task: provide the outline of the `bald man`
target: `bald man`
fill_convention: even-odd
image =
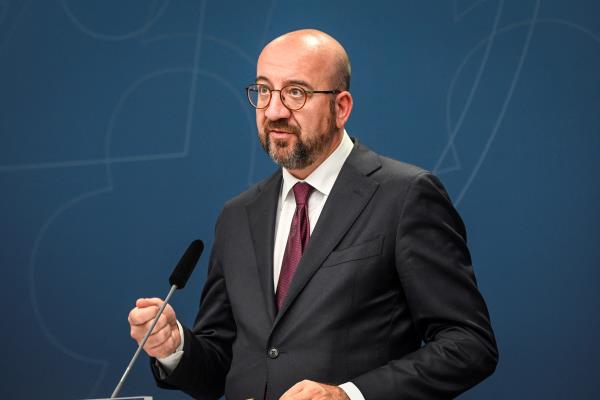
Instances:
[[[375,154],[346,133],[344,128],[354,104],[350,92],[350,63],[343,47],[329,35],[315,30],[298,30],[275,39],[264,48],[258,59],[256,81],[247,87],[248,100],[255,109],[259,141],[280,168],[270,177],[226,203],[218,219],[208,273],[198,314],[192,330],[182,326],[169,305],[145,347],[159,387],[179,389],[199,399],[268,399],[294,400],[307,399],[451,399],[493,373],[497,362],[497,350],[485,303],[477,287],[466,242],[465,228],[440,182],[425,170]],[[132,337],[139,343],[161,303],[161,299],[139,299],[129,316]]]

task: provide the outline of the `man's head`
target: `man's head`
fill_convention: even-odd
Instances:
[[[264,108],[255,110],[259,137],[262,145],[276,163],[286,168],[302,180],[330,155],[340,142],[345,124],[352,109],[352,97],[348,91],[350,82],[350,64],[345,50],[334,38],[320,31],[307,29],[288,33],[277,38],[265,46],[258,59],[256,84],[260,84],[273,91],[268,105]],[[299,110],[290,110],[282,101],[279,90],[291,85],[307,92],[305,104]],[[309,93],[313,91],[336,91],[336,93]],[[287,101],[290,97],[283,94]],[[301,93],[296,91],[287,94]]]

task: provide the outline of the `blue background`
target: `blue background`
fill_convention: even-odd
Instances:
[[[192,238],[203,238],[210,247],[215,218],[224,201],[271,173],[275,167],[258,145],[253,110],[247,105],[242,88],[254,79],[256,58],[264,43],[289,30],[310,26],[329,32],[345,46],[352,60],[354,108],[347,130],[379,153],[427,167],[440,176],[465,220],[479,284],[488,304],[502,356],[496,373],[461,399],[597,399],[600,373],[598,269],[600,110],[600,4],[594,0],[452,1],[133,1],[38,1],[0,0],[0,263],[2,270],[1,399],[49,398],[64,399],[109,396],[134,350],[126,318],[137,296],[165,296],[170,270]],[[180,320],[192,323],[206,271],[205,255],[187,287],[173,300]],[[140,360],[121,394],[152,394],[158,399],[183,399],[185,394],[156,389],[145,360]]]

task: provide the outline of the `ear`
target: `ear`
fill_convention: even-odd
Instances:
[[[336,126],[339,130],[344,127],[351,113],[353,105],[353,100],[349,91],[343,91],[336,96]]]

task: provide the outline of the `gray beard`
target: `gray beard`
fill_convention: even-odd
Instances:
[[[301,140],[301,133],[299,128],[290,126],[284,121],[274,121],[265,126],[263,132],[265,139],[264,143],[260,140],[263,148],[276,164],[287,169],[303,169],[314,163],[317,158],[321,155],[334,139],[336,126],[335,125],[335,102],[329,101],[330,114],[327,123],[327,132],[321,134],[314,138],[310,138],[305,141]],[[297,139],[296,143],[290,154],[286,156],[280,156],[276,153],[277,148],[285,148],[288,141],[276,139],[272,141],[268,132],[271,128],[281,128],[296,135]]]
[[[286,148],[286,142],[279,140],[275,140],[272,142],[268,134],[266,137],[265,149],[275,163],[280,166],[287,169],[302,169],[308,166],[314,162],[315,151],[316,152],[320,153],[319,149],[311,149],[303,142],[299,140],[296,143],[292,151],[289,155],[282,157],[277,154],[277,148]],[[324,146],[317,145],[319,148]]]

